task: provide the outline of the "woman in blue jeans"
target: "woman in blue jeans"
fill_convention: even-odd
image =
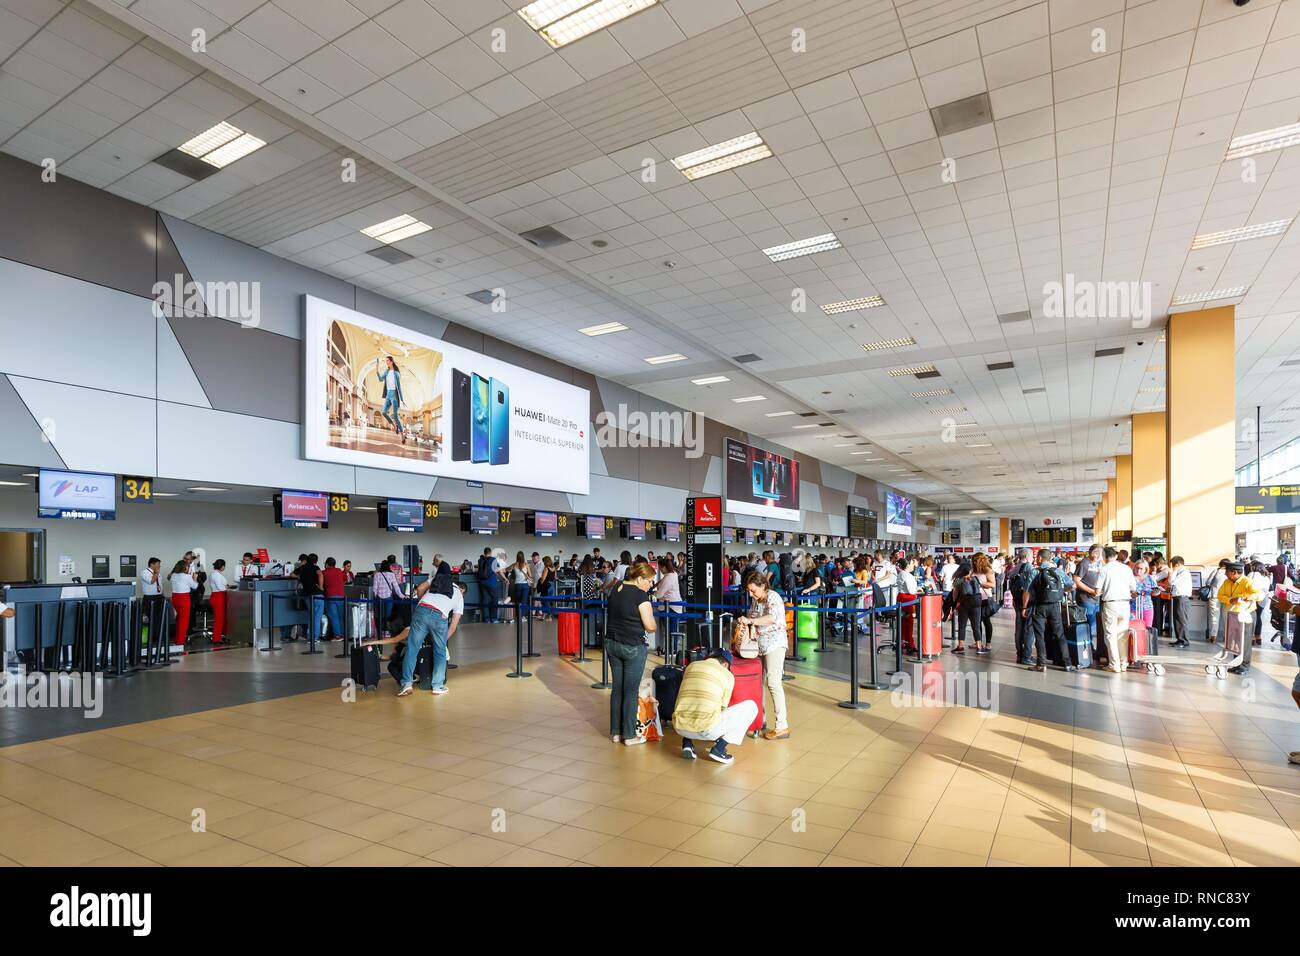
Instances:
[[[648,593],[654,582],[654,569],[643,561],[631,564],[622,582],[609,594],[607,610],[607,630],[604,648],[611,672],[610,733],[612,742],[633,746],[646,742],[636,731],[639,692],[648,653],[648,636],[657,630],[653,607]]]

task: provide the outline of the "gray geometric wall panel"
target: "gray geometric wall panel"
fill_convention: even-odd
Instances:
[[[66,464],[51,443],[45,440],[39,423],[13,386],[8,376],[0,375],[0,421],[4,422],[4,438],[0,450],[0,455],[5,463],[38,467],[65,468]]]

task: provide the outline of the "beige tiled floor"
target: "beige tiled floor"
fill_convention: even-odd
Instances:
[[[529,680],[506,680],[500,662],[461,666],[446,697],[395,698],[390,683],[350,704],[333,690],[0,749],[0,863],[23,865],[384,865],[530,866],[603,865],[917,866],[1300,865],[1300,768],[1287,766],[1284,749],[1296,715],[1280,711],[1263,715],[1277,733],[1261,733],[1256,712],[1211,691],[1170,693],[1160,707],[1127,700],[1123,736],[967,709],[896,707],[888,693],[863,694],[874,707],[853,713],[835,706],[847,691],[844,683],[802,674],[788,688],[793,736],[782,742],[747,741],[730,767],[679,758],[677,738],[631,750],[607,742],[607,694],[588,687],[599,668],[543,657]],[[1087,675],[1086,693],[1094,698],[1122,692],[1106,675]]]

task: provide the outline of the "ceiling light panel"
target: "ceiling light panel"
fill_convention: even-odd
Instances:
[[[1247,287],[1233,287],[1197,293],[1189,293],[1177,295],[1171,300],[1171,306],[1194,304],[1223,299],[1235,298],[1243,296],[1247,293]]]
[[[829,233],[763,249],[764,254],[768,256],[771,261],[776,262],[841,248],[841,243],[833,233]]]
[[[201,133],[179,146],[178,150],[196,158],[201,157],[243,135],[243,131],[226,122],[222,122]]]
[[[1201,234],[1194,237],[1191,246],[1192,251],[1228,243],[1275,236],[1285,232],[1293,220],[1285,219],[1210,233]]]
[[[751,163],[772,156],[771,150],[755,131],[730,140],[682,155],[671,160],[674,166],[689,180],[694,180]]]
[[[916,344],[915,340],[909,337],[884,340],[863,344],[861,347],[864,351],[869,352],[894,349],[911,346]]]
[[[937,373],[937,369],[931,364],[914,366],[891,369],[888,373],[890,377],[904,377],[910,375],[925,375],[933,373]]]
[[[562,47],[657,4],[658,0],[550,0],[537,0],[517,11],[521,18],[554,48]]]
[[[650,357],[643,360],[650,365],[658,365],[671,363],[686,360],[686,356],[679,353],[668,354]]]
[[[1228,161],[1300,144],[1300,122],[1252,134],[1235,137],[1231,140],[1224,160]]]
[[[760,395],[754,395],[731,399],[735,403],[749,403],[766,400],[766,396]]]
[[[629,330],[627,326],[619,322],[608,322],[601,324],[578,329],[578,331],[583,334],[592,337]]]
[[[863,297],[826,304],[821,306],[822,311],[826,314],[830,315],[853,311],[859,311],[879,307],[885,305],[883,297],[876,295]]]
[[[407,214],[404,214],[360,230],[364,234],[380,242],[391,243],[432,230],[431,226]]]
[[[694,385],[703,386],[728,382],[731,380],[725,375],[715,375],[691,380]]]

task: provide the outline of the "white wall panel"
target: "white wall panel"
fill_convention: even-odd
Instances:
[[[4,331],[4,347],[0,349],[0,371],[32,378],[69,383],[126,394],[151,397],[155,396],[154,355],[154,319],[151,300],[0,258],[0,330]]]
[[[155,400],[10,375],[11,383],[42,427],[68,468],[126,474],[153,475],[156,463]]]
[[[231,413],[160,402],[157,410],[159,434],[165,439],[159,445],[156,476],[192,480],[204,483],[227,483],[325,491],[353,492],[355,479],[353,467],[301,459],[301,428],[294,424]]]

